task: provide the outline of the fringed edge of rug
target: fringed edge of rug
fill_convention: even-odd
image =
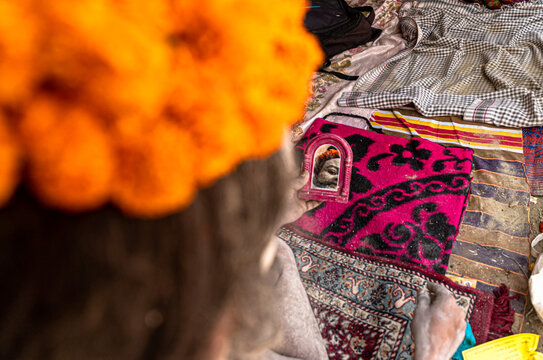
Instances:
[[[519,299],[520,293],[512,296],[509,295],[509,289],[504,283],[499,288],[493,291],[495,297],[490,326],[487,341],[497,339],[505,336],[512,335],[512,327],[514,320],[515,311],[511,307],[511,300]]]

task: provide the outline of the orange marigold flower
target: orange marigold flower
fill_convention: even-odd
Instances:
[[[316,38],[305,31],[303,24],[306,1],[279,0],[270,5],[259,0],[157,1],[131,0],[56,0],[44,6],[43,0],[0,1],[0,106],[5,117],[7,136],[0,135],[0,141],[20,139],[22,156],[28,163],[29,180],[37,196],[47,205],[70,211],[87,210],[111,201],[131,215],[146,217],[160,216],[180,209],[189,203],[199,187],[206,186],[229,172],[245,159],[267,156],[279,148],[285,128],[301,117],[312,73],[323,59]],[[0,162],[0,174],[12,174],[17,167],[7,160]],[[0,158],[12,159],[8,142],[0,144]],[[8,189],[18,176],[13,175],[0,186],[0,201],[3,188]]]
[[[32,82],[35,77],[36,67],[40,65],[34,62],[35,54],[37,50],[36,43],[38,27],[31,10],[26,1],[0,0],[0,104],[12,104],[20,101],[32,93]]]
[[[29,107],[25,117],[20,124],[20,135],[26,150],[30,183],[39,199],[45,204],[51,207],[75,212],[94,209],[104,204],[109,199],[113,169],[114,159],[110,150],[109,140],[95,117],[81,108],[75,107],[48,99],[42,99],[36,101]]]
[[[279,1],[275,3],[272,11],[275,16],[270,16],[269,5],[259,2],[247,6],[245,1],[217,0],[203,3],[186,2],[181,5],[176,14],[179,18],[175,40],[177,62],[187,65],[180,69],[177,96],[181,101],[174,106],[179,111],[178,121],[194,134],[205,159],[199,170],[199,182],[206,184],[229,171],[245,158],[267,156],[279,147],[285,127],[301,117],[305,100],[309,94],[310,77],[322,59],[316,40],[306,32],[302,25],[305,2]],[[236,13],[236,17],[228,18],[227,13]]]
[[[4,205],[11,196],[19,180],[19,167],[20,150],[19,145],[12,136],[12,133],[8,127],[4,117],[0,114],[0,206]]]
[[[118,122],[115,133],[117,162],[115,179],[112,189],[113,201],[128,214],[143,217],[155,217],[167,214],[188,204],[194,195],[196,188],[194,172],[198,157],[190,135],[176,126],[166,121],[161,121],[151,124],[128,118]]]
[[[340,156],[340,154],[338,150],[336,149],[328,149],[319,156],[318,159],[320,161],[332,159],[341,157]]]

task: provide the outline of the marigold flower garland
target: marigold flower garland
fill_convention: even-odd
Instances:
[[[47,3],[37,0],[0,0],[0,157],[0,205],[7,202],[20,181],[22,171],[35,194],[45,205],[68,211],[84,211],[97,208],[111,201],[128,214],[143,217],[161,216],[184,207],[189,203],[199,187],[208,185],[248,158],[266,156],[278,148],[285,128],[300,117],[308,94],[310,77],[322,59],[317,41],[302,28],[306,1],[280,0],[272,4],[261,1],[233,0],[184,1],[102,0],[57,0]]]
[[[319,156],[318,159],[320,161],[325,161],[336,158],[340,158],[340,154],[338,150],[333,148],[329,149],[328,149]]]

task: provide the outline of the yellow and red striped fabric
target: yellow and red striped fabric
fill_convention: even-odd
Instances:
[[[489,150],[498,149],[506,150],[518,153],[523,153],[522,140],[522,129],[508,128],[500,128],[489,125],[463,121],[458,118],[452,117],[443,117],[444,120],[438,120],[423,118],[412,115],[407,115],[405,111],[400,112],[395,110],[389,111],[378,110],[373,112],[372,116],[370,120],[375,128],[388,130],[428,139],[439,143],[448,144],[452,144],[477,149],[485,149]]]

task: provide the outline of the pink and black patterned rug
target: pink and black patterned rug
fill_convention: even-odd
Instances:
[[[298,144],[298,149],[303,150],[310,140],[319,134],[330,133],[344,138],[350,145],[353,152],[353,160],[349,200],[346,204],[328,201],[323,203],[287,227],[300,235],[309,236],[325,243],[331,243],[358,253],[387,258],[424,267],[444,275],[446,270],[453,243],[457,234],[470,191],[470,173],[472,165],[472,149],[446,147],[424,139],[408,139],[381,134],[327,121],[323,119],[316,119]]]
[[[410,325],[415,307],[417,290],[428,282],[438,282],[446,286],[455,295],[457,302],[466,312],[466,320],[471,324],[477,343],[486,342],[494,300],[491,295],[482,291],[457,285],[443,276],[414,265],[407,266],[394,260],[383,261],[377,258],[362,255],[331,244],[327,244],[307,236],[301,236],[284,226],[278,234],[293,250],[298,269],[327,347],[329,359],[385,359],[390,360],[411,359],[413,355],[413,347]]]

